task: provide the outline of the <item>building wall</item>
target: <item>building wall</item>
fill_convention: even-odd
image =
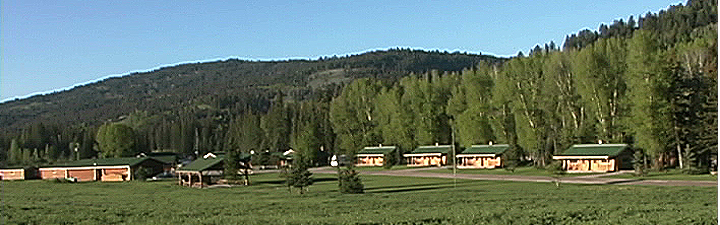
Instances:
[[[78,181],[83,181],[81,182],[88,181],[94,181],[95,179],[95,170],[93,169],[69,169],[68,172],[69,177],[73,177],[78,179]]]
[[[407,158],[408,162],[407,166],[441,166],[446,164],[446,156],[413,156]]]
[[[129,172],[127,168],[109,168],[105,169],[102,169],[101,174],[102,174],[101,179],[101,181],[124,181],[129,180]]]
[[[460,157],[459,160],[459,168],[495,168],[502,167],[502,161],[501,157]]]
[[[375,156],[373,157],[358,157],[358,159],[356,165],[359,166],[382,166],[383,164],[384,158],[379,156]]]
[[[608,160],[602,159],[563,159],[563,167],[566,171],[571,172],[612,172],[617,170],[616,159],[606,159]]]
[[[24,169],[9,169],[7,170],[0,170],[0,180],[24,180],[25,178],[25,176]]]
[[[41,179],[53,179],[58,178],[63,179],[61,178],[66,178],[66,171],[63,169],[42,169],[44,170],[40,170],[40,175]]]

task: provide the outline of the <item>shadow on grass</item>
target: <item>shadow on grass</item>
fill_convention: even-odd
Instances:
[[[615,184],[628,183],[644,181],[646,179],[640,178],[642,179],[627,179],[615,181],[607,182],[604,184]]]
[[[337,178],[324,177],[322,178],[313,178],[313,181],[316,182],[324,182],[333,181],[337,181]]]
[[[253,181],[253,183],[258,184],[267,184],[280,185],[285,184],[285,180],[265,180],[261,181]]]
[[[258,184],[268,184],[279,185],[283,185],[285,184],[285,180],[283,179],[276,179],[274,180],[267,180],[253,181],[253,183]],[[337,178],[329,178],[323,177],[321,178],[313,178],[314,183],[323,182],[337,181]]]
[[[471,186],[474,181],[458,181],[457,183],[451,182],[446,182],[423,184],[400,185],[398,186],[386,186],[369,188],[365,188],[366,193],[395,193],[402,192],[423,191],[428,190],[447,189],[451,189],[457,187],[464,187]]]

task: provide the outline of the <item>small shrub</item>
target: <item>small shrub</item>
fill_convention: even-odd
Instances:
[[[338,170],[338,179],[339,183],[338,183],[341,193],[355,194],[364,193],[364,187],[358,173],[353,167],[348,166],[347,168]]]
[[[285,183],[288,187],[288,191],[291,191],[292,186],[300,189],[300,194],[304,193],[306,187],[312,185],[314,181],[313,182],[312,173],[308,169],[307,163],[303,159],[299,159],[289,168],[284,168],[281,174],[281,177],[285,178]]]

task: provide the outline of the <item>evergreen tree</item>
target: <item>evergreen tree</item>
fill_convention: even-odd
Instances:
[[[23,152],[18,143],[17,139],[12,139],[11,142],[9,150],[9,154],[8,159],[9,157],[10,164],[19,164],[23,163]]]
[[[284,99],[282,93],[278,93],[273,101],[272,105],[267,115],[262,119],[263,127],[266,133],[268,148],[273,152],[277,152],[286,151],[290,146],[291,126],[291,122],[288,110],[285,105]]]
[[[286,175],[284,175],[286,179],[286,184],[289,188],[294,187],[299,188],[300,194],[304,194],[307,187],[313,184],[312,173],[308,169],[307,159],[303,159],[302,157],[296,157],[294,160],[292,165]]]
[[[355,194],[364,193],[364,187],[357,171],[353,167],[350,163],[346,168],[342,168],[338,169],[338,185],[341,193],[351,194]]]

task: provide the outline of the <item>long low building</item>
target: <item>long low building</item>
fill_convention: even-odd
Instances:
[[[572,146],[561,154],[553,156],[553,159],[562,161],[562,169],[568,172],[610,172],[617,171],[620,169],[632,169],[632,152],[627,144],[578,144]]]
[[[156,174],[162,172],[167,163],[161,161],[150,157],[126,157],[122,158],[87,159],[51,165],[41,166],[38,171],[41,179],[57,179],[74,178],[78,181],[127,181],[135,179],[134,174],[138,169],[142,169],[147,170],[148,175]]]
[[[502,155],[509,149],[509,145],[505,144],[498,144],[496,145],[473,145],[457,155],[458,163],[458,168],[498,168],[503,166]]]

